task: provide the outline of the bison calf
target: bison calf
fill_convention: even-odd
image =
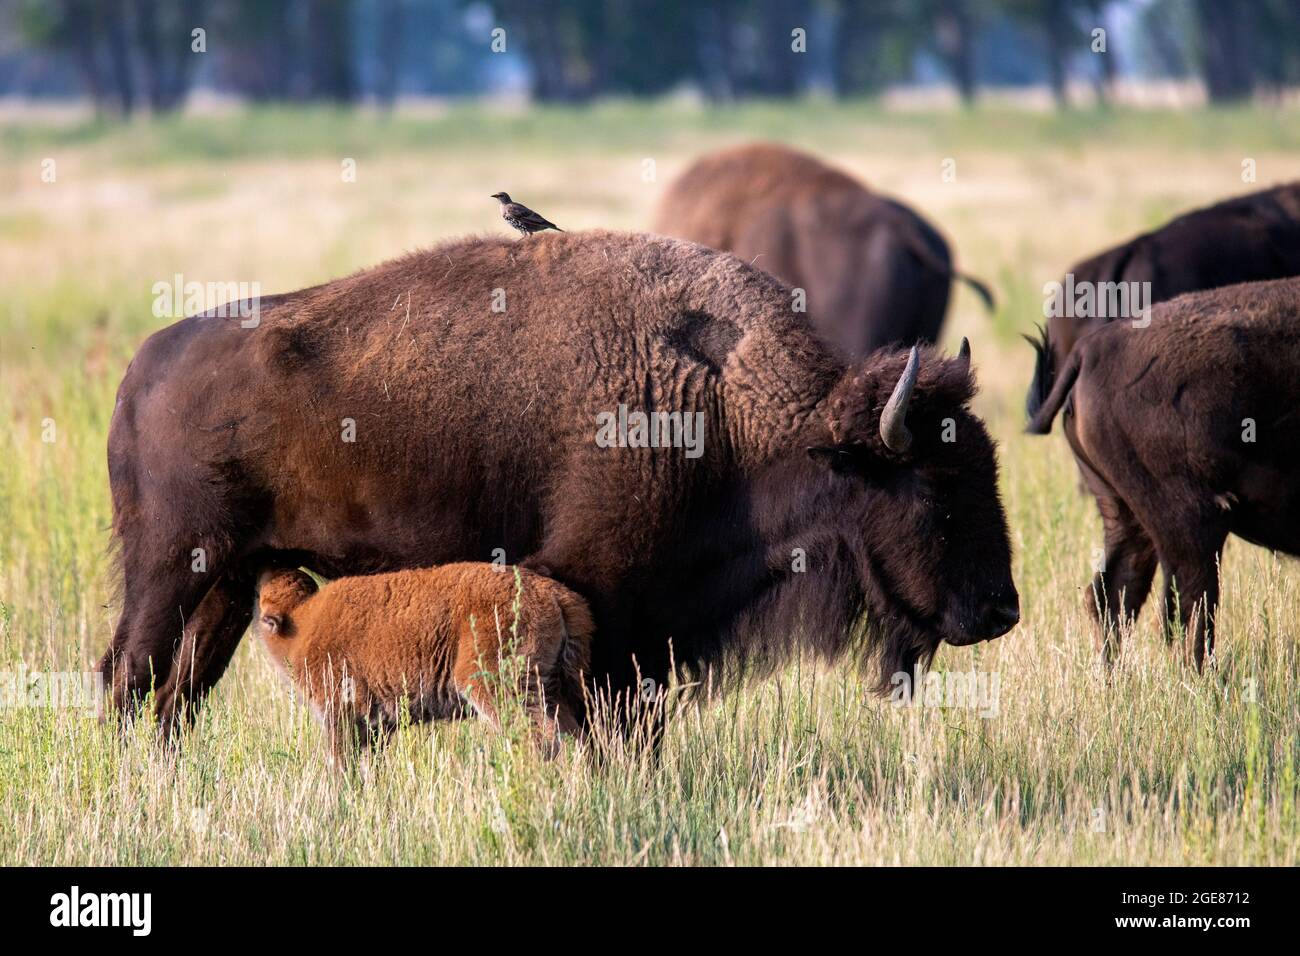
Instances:
[[[318,590],[310,577],[300,570],[267,571],[259,582],[257,629],[270,654],[303,691],[328,727],[336,761],[345,762],[356,746],[394,729],[404,700],[416,722],[466,717],[473,711],[496,727],[498,694],[502,684],[521,694],[545,749],[552,751],[558,731],[577,734],[593,624],[587,602],[570,590],[542,575],[519,569],[515,575],[485,563],[456,563],[435,568],[339,579]],[[515,679],[502,674],[503,659],[514,656]]]
[[[1163,570],[1166,626],[1181,622],[1198,668],[1213,651],[1213,626],[1219,591],[1218,558],[1229,533],[1268,548],[1300,555],[1300,419],[1295,410],[1296,383],[1300,378],[1300,278],[1238,285],[1182,296],[1156,307],[1147,329],[1122,322],[1102,326],[1079,339],[1028,431],[1044,435],[1064,405],[1064,431],[1104,521],[1104,569],[1095,575],[1090,604],[1101,613],[1103,652],[1109,661],[1119,650],[1119,624],[1136,616],[1149,591],[1157,562]]]

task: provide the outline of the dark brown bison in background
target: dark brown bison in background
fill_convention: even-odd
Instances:
[[[800,643],[830,657],[852,646],[877,662],[882,682],[929,659],[942,641],[959,645],[997,637],[1015,625],[1019,613],[993,445],[968,403],[974,388],[968,357],[947,360],[931,352],[880,354],[847,368],[819,343],[779,282],[736,259],[690,243],[647,236],[597,232],[451,242],[318,287],[264,301],[257,328],[243,328],[238,318],[190,317],[158,332],[140,348],[120,388],[109,437],[109,472],[125,591],[122,615],[103,663],[118,705],[128,705],[158,680],[157,709],[166,722],[214,686],[249,622],[259,567],[303,564],[331,577],[504,557],[547,572],[588,599],[597,621],[591,668],[598,686],[619,691],[670,676],[670,655],[691,675],[716,664],[727,675],[772,665]],[[681,447],[646,447],[633,413],[660,413],[660,444],[675,434]],[[630,424],[617,441],[596,441],[599,432],[624,417]],[[671,420],[699,423],[694,447]]]
[[[927,221],[901,203],[872,192],[856,180],[809,155],[775,144],[755,144],[715,153],[698,160],[670,185],[658,209],[655,230],[730,252],[807,293],[807,309],[824,339],[850,362],[886,345],[936,341],[946,312],[953,277],[967,281],[991,308],[992,297],[985,285],[952,269],[947,243]]]
[[[1198,667],[1213,650],[1213,625],[1218,596],[1218,559],[1228,533],[1288,554],[1300,554],[1300,420],[1295,401],[1300,368],[1300,278],[1239,285],[1182,296],[1155,308],[1148,329],[1118,321],[1089,333],[1076,344],[1029,430],[1044,435],[1068,397],[1063,427],[1088,486],[1097,499],[1105,534],[1105,569],[1093,581],[1093,607],[1103,612],[1103,648],[1108,661],[1119,651],[1119,623],[1135,618],[1148,594],[1157,561],[1163,570],[1165,626],[1182,623]]]
[[[1181,215],[1160,228],[1138,236],[1072,267],[1075,286],[1084,281],[1097,287],[1104,283],[1149,283],[1151,305],[1182,294],[1246,282],[1276,279],[1300,275],[1300,183],[1292,183],[1225,201]],[[1035,372],[1027,400],[1028,415],[1033,418],[1052,386],[1055,375],[1076,341],[1088,331],[1118,317],[1080,317],[1052,315],[1039,341],[1029,339],[1037,353]]]

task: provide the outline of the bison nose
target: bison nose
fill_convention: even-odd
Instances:
[[[1002,601],[994,602],[986,606],[980,617],[979,636],[986,640],[999,637],[1011,630],[1018,622],[1020,617],[1018,598],[1013,597],[1010,601]]]

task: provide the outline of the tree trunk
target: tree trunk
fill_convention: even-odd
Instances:
[[[378,32],[378,74],[376,90],[376,97],[382,108],[391,109],[395,100],[400,70],[400,54],[402,43],[403,4],[397,0],[388,0],[380,5]]]
[[[109,0],[98,9],[106,38],[110,73],[118,105],[123,117],[133,113],[135,103],[135,91],[132,62],[132,53],[128,30],[126,4],[121,0]]]
[[[1250,97],[1254,84],[1254,72],[1250,50],[1251,16],[1253,11],[1249,4],[1230,4],[1215,0],[1197,0],[1196,7],[1200,29],[1202,69],[1208,97],[1214,103],[1238,101]]]
[[[836,93],[841,96],[866,93],[878,84],[878,72],[875,68],[876,50],[876,25],[864,0],[844,0],[840,7],[840,13],[835,36],[834,74]]]
[[[1049,81],[1055,102],[1059,108],[1069,108],[1067,63],[1072,31],[1066,0],[1046,0],[1043,9],[1043,23],[1046,41]]]
[[[736,96],[735,56],[733,33],[734,19],[734,8],[730,0],[718,0],[701,11],[697,45],[700,73],[704,78],[705,95],[713,102],[729,102]]]
[[[939,48],[949,67],[963,104],[968,107],[974,103],[976,90],[973,26],[967,0],[943,0],[936,24],[936,30]]]
[[[1094,17],[1094,28],[1104,29],[1106,36],[1106,48],[1104,53],[1094,53],[1093,55],[1100,58],[1100,76],[1096,84],[1096,94],[1100,105],[1107,106],[1115,99],[1117,82],[1119,75],[1119,63],[1116,52],[1111,42],[1110,31],[1107,26],[1105,15],[1105,0],[1096,0],[1092,5]],[[1089,42],[1091,48],[1091,33],[1090,31]]]
[[[766,96],[787,97],[796,93],[797,85],[796,57],[803,55],[792,51],[792,30],[796,27],[809,28],[806,3],[783,0],[764,0],[761,8],[759,28],[761,33],[764,67],[757,78],[756,88]]]
[[[112,108],[107,93],[96,42],[96,31],[90,27],[95,18],[95,11],[88,0],[64,0],[63,22],[81,25],[71,31],[71,39],[76,65],[92,101],[96,115],[101,115]]]
[[[355,86],[349,42],[351,34],[351,0],[314,0],[308,6],[308,22],[307,27],[309,56],[310,96],[342,103],[351,101],[355,95]]]

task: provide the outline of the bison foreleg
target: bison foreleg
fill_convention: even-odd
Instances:
[[[110,691],[116,712],[131,716],[156,686],[160,689],[169,678],[186,623],[211,585],[212,576],[191,573],[188,567],[164,570],[152,567],[138,570],[127,569],[123,612],[108,649],[99,665]]]
[[[253,615],[254,589],[251,575],[244,573],[224,575],[208,592],[186,625],[183,639],[166,682],[158,689],[154,709],[164,730],[191,723],[203,700],[227,667]]]

